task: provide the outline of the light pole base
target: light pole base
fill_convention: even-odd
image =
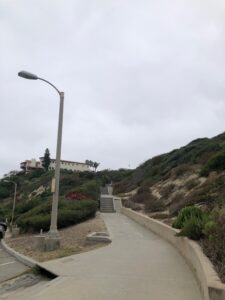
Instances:
[[[12,226],[11,228],[11,232],[12,238],[17,237],[20,233],[20,229],[21,228],[17,227]]]
[[[55,238],[59,238],[59,233],[57,229],[50,229],[48,233],[47,234],[48,237]]]
[[[47,235],[38,235],[40,236],[35,236],[34,241],[34,249],[38,249],[40,251],[46,252],[51,251],[58,250],[56,249],[60,248],[60,238],[58,237],[54,237]]]

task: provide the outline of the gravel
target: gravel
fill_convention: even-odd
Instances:
[[[59,249],[53,251],[47,252],[42,252],[37,250],[33,248],[33,242],[35,234],[23,234],[16,238],[9,238],[5,240],[7,244],[18,252],[22,254],[30,257],[40,262],[67,256],[83,252],[89,251],[105,245],[101,243],[91,244],[85,243],[85,239],[87,235],[93,232],[107,232],[107,230],[104,222],[100,215],[101,214],[96,214],[96,217],[85,222],[63,229],[59,230],[61,241],[61,245]]]

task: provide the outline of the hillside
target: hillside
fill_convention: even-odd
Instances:
[[[146,187],[151,189],[152,194],[149,199],[159,200],[158,203],[160,210],[167,209],[171,215],[175,214],[183,207],[187,205],[199,203],[212,207],[218,202],[223,201],[225,194],[225,189],[223,184],[224,180],[225,160],[225,132],[211,139],[207,138],[198,139],[191,142],[185,146],[165,154],[160,155],[148,160],[134,170],[126,177],[121,181],[115,184],[115,193],[126,196],[137,193],[140,197],[133,198],[134,202],[141,203],[146,200],[146,197],[141,197],[141,194],[145,193]]]
[[[16,182],[18,186],[17,191],[15,214],[14,221],[24,232],[31,231],[40,231],[41,228],[45,231],[49,229],[52,195],[50,188],[51,184],[51,180],[54,175],[52,171],[46,172],[43,169],[26,174],[21,174],[14,176],[6,177],[0,181],[0,219],[5,221],[6,217],[10,223],[11,219],[12,207],[14,189],[14,185],[3,180],[10,180]],[[69,226],[83,221],[94,216],[99,205],[98,201],[99,197],[100,186],[112,181],[116,182],[122,179],[129,171],[124,170],[116,171],[86,172],[75,172],[62,170],[60,180],[59,207],[58,224],[59,228]]]

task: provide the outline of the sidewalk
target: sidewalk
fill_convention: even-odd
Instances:
[[[43,266],[61,276],[29,299],[56,300],[142,300],[200,300],[202,299],[198,286],[194,277],[184,260],[176,250],[170,245],[157,236],[148,231],[125,216],[120,214],[102,214],[113,241],[110,245],[93,251],[76,255],[69,257],[43,263]]]

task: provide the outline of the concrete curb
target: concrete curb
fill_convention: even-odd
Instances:
[[[211,263],[208,258],[204,255],[199,245],[195,242],[188,239],[189,238],[174,236],[179,230],[174,229],[166,224],[142,214],[136,212],[122,206],[121,212],[149,230],[153,232],[169,242],[177,249],[186,260],[198,282],[205,300],[225,300],[225,285],[220,280]]]
[[[1,242],[1,244],[4,250],[8,253],[14,257],[19,261],[27,266],[32,268],[34,267],[38,267],[42,270],[43,270],[56,277],[60,276],[59,275],[59,274],[54,273],[46,268],[47,267],[43,267],[43,265],[35,260],[31,258],[21,254],[16,251],[7,245],[4,239],[2,239]]]

